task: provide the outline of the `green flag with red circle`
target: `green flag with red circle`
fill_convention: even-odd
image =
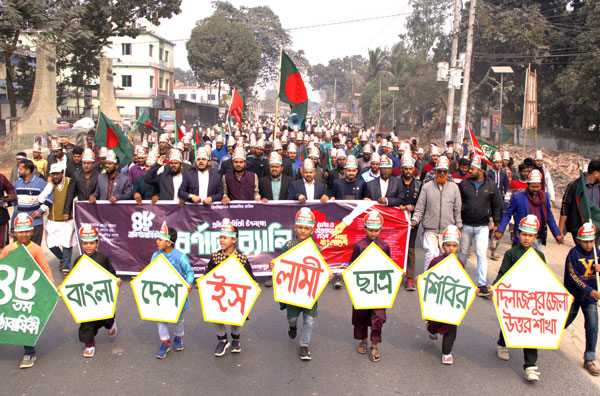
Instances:
[[[302,119],[302,123],[306,119],[306,115],[308,106],[308,98],[306,88],[299,71],[295,65],[286,53],[282,51],[280,70],[281,72],[279,94],[279,99],[283,102],[290,104],[291,108],[291,112],[295,114]]]

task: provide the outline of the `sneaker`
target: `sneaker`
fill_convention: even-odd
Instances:
[[[83,357],[87,358],[91,358],[94,357],[95,351],[95,347],[86,347],[83,353]]]
[[[20,364],[20,369],[23,369],[32,367],[37,359],[35,355],[24,355]]]
[[[592,376],[599,376],[600,374],[600,369],[595,363],[593,360],[585,360],[583,366]]]
[[[291,339],[295,339],[297,335],[297,328],[296,326],[292,327],[290,326],[288,329],[288,335],[290,338]]]
[[[409,278],[409,280],[408,278],[405,285],[405,289],[408,291],[414,291],[416,290],[415,283],[413,279]]]
[[[232,339],[231,346],[231,353],[239,353],[242,351],[239,339]]]
[[[65,278],[69,275],[70,271],[71,270],[67,269],[63,268],[61,271],[64,278],[65,276]]]
[[[271,287],[273,286],[273,282],[272,277],[269,277],[269,278],[265,280],[264,285],[266,287]]]
[[[174,339],[173,346],[175,351],[183,351],[184,349],[183,343],[181,337],[174,337]]]
[[[453,363],[453,358],[451,354],[446,354],[448,355],[442,354],[442,364],[447,365],[452,365]]]
[[[224,355],[231,344],[230,344],[228,340],[219,340],[218,344],[215,350],[214,355],[220,357]]]
[[[335,289],[339,289],[342,287],[342,283],[343,284],[341,275],[338,274],[334,276],[334,283],[333,285]]]
[[[525,378],[526,380],[532,382],[541,380],[540,379],[540,373],[537,366],[533,366],[525,368]]]
[[[510,358],[509,352],[507,347],[504,347],[497,345],[497,355],[498,359],[506,361],[508,361]]]
[[[489,297],[490,295],[490,293],[488,289],[487,285],[483,285],[485,286],[479,286],[479,297]]]
[[[108,337],[112,338],[116,336],[117,334],[117,326],[116,321],[114,321],[112,326],[107,332]]]
[[[161,344],[157,352],[156,357],[159,359],[164,359],[169,351],[171,350],[170,344],[164,343],[166,342],[161,342]]]
[[[299,356],[301,360],[311,360],[311,355],[309,350],[307,346],[300,346],[299,352]]]

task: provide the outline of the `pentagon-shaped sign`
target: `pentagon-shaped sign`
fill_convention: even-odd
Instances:
[[[312,309],[319,296],[326,286],[331,273],[324,259],[312,238],[308,238],[280,256],[274,259],[273,280],[274,299],[276,301],[305,308]]]
[[[40,268],[25,246],[21,245],[0,260],[0,343],[31,346],[35,345],[55,307],[60,296],[55,287]]]
[[[204,319],[204,321],[242,326],[246,319],[260,292],[260,288],[246,271],[235,255],[231,256],[206,274],[205,276],[198,280],[199,291]]]
[[[371,243],[354,261],[343,273],[343,277],[349,294],[355,309],[373,309],[392,308],[396,296],[402,280],[403,272],[388,255],[383,252],[377,244]]]
[[[559,347],[560,341],[573,298],[540,257],[534,249],[530,248],[514,265],[493,287],[493,299],[498,317],[507,346],[513,348],[528,348],[555,349]]]
[[[141,318],[145,320],[176,323],[182,310],[188,294],[188,285],[184,278],[176,271],[163,254],[160,254],[130,282],[132,287]]]
[[[418,287],[420,305],[423,319],[452,324],[459,326],[470,306],[475,298],[476,287],[454,254],[451,254],[443,260],[420,276],[417,283]]]
[[[114,314],[118,292],[118,288],[117,283],[118,279],[97,263],[88,256],[84,254],[59,288],[64,301],[76,322],[79,323],[112,318]]]

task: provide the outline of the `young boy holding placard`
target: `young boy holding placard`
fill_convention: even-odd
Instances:
[[[301,360],[311,360],[311,356],[309,348],[314,320],[318,315],[318,302],[317,300],[311,309],[304,308],[289,304],[279,303],[281,310],[287,310],[288,328],[288,335],[291,339],[295,339],[297,335],[297,324],[301,313],[303,316],[302,335],[300,341],[299,356]],[[316,220],[314,215],[310,208],[304,207],[296,213],[294,230],[297,237],[285,243],[283,247],[282,253],[286,252],[307,239],[310,238],[314,231],[314,227]],[[271,271],[274,266],[273,260],[270,264]],[[333,279],[333,274],[330,274],[329,280]]]
[[[364,309],[356,310],[353,306],[352,313],[352,323],[354,327],[354,339],[361,340],[357,348],[358,353],[363,354],[367,354],[368,334],[368,326],[372,327],[370,336],[371,344],[369,357],[371,361],[378,362],[381,358],[378,349],[378,344],[382,341],[381,334],[383,325],[386,321],[386,309]],[[349,262],[351,263],[360,256],[362,252],[366,250],[371,243],[375,243],[385,254],[391,257],[391,253],[389,245],[379,238],[383,224],[383,217],[378,211],[374,210],[368,213],[364,218],[364,228],[367,236],[355,244]]]
[[[236,227],[231,223],[229,219],[225,218],[222,223],[219,239],[221,249],[213,254],[207,266],[207,273],[229,258],[231,255],[235,255],[238,260],[253,280],[255,280],[251,265],[247,257],[236,248],[238,231]],[[214,353],[215,356],[222,357],[230,346],[232,353],[240,353],[241,349],[240,340],[241,326],[231,325],[231,333],[232,339],[231,344],[228,340],[225,324],[220,323],[215,323],[217,337],[219,341]]]
[[[439,340],[439,334],[443,334],[442,347],[442,364],[449,365],[453,365],[453,358],[451,353],[457,334],[457,326],[452,324],[445,323],[434,321],[427,321],[426,326],[430,340],[435,341]],[[442,261],[451,254],[457,254],[459,250],[459,246],[461,235],[457,227],[453,225],[449,225],[442,233],[442,248],[443,254],[433,259],[425,269],[427,271]],[[464,269],[464,263],[457,259]],[[477,288],[476,294],[480,291]]]
[[[518,234],[519,244],[506,252],[497,276],[493,284],[496,284],[519,260],[532,246],[537,237],[539,226],[539,222],[536,216],[530,214],[522,219],[519,224]],[[539,381],[540,377],[540,373],[537,364],[538,351],[534,348],[524,348],[524,361],[525,379],[528,381]],[[509,361],[510,355],[501,329],[497,345],[497,357],[502,360]],[[543,261],[546,262],[544,254],[535,248],[536,252]]]
[[[98,233],[97,229],[89,224],[84,224],[79,230],[79,237],[81,241],[81,247],[84,253],[99,265],[112,274],[116,276],[116,272],[114,268],[111,264],[107,254],[97,251],[99,243]],[[83,355],[86,358],[92,358],[95,353],[95,338],[100,328],[105,327],[107,330],[108,337],[115,337],[117,333],[117,326],[114,317],[113,318],[80,323],[79,331],[79,339],[86,346]],[[76,263],[81,259],[82,254],[73,261]],[[122,281],[118,278],[117,285],[119,288]]]
[[[189,262],[187,255],[174,248],[177,238],[177,230],[167,228],[166,222],[163,222],[156,242],[158,249],[151,258],[151,262],[162,253],[176,271],[184,278],[188,285],[188,293],[192,290],[194,279],[194,272]],[[174,337],[173,346],[176,351],[183,351],[184,349],[182,338],[184,334],[184,312],[190,307],[189,299],[187,297],[178,319],[174,326]],[[164,359],[171,348],[168,323],[164,322],[158,322],[158,332],[161,343],[156,356],[159,359]]]
[[[600,255],[600,251],[597,247],[593,252],[596,235],[596,227],[588,221],[579,229],[576,239],[577,245],[570,250],[565,263],[564,286],[574,297],[566,323],[565,329],[575,320],[580,308],[583,312],[585,321],[586,347],[583,366],[591,375],[596,376],[600,375],[600,369],[595,362],[595,351],[597,342],[598,324],[597,302],[600,297],[600,292],[598,292],[597,275],[600,269],[597,259]]]
[[[24,245],[27,249],[40,268],[48,278],[53,285],[54,281],[51,271],[41,247],[35,243],[31,241],[34,227],[32,217],[25,213],[19,213],[15,218],[13,231],[15,242],[4,247],[0,255],[0,260],[14,250],[20,245]],[[20,365],[21,369],[32,367],[36,360],[35,350],[34,346],[24,346],[24,355]]]

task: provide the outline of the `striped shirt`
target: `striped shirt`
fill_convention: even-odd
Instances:
[[[43,225],[43,217],[33,217],[31,213],[37,210],[40,214],[44,214],[53,203],[54,198],[52,193],[53,183],[46,183],[46,181],[40,177],[32,176],[28,182],[25,182],[22,177],[16,181],[14,185],[16,197],[16,207],[13,216],[13,221],[17,214],[24,212],[32,216],[34,226]]]

